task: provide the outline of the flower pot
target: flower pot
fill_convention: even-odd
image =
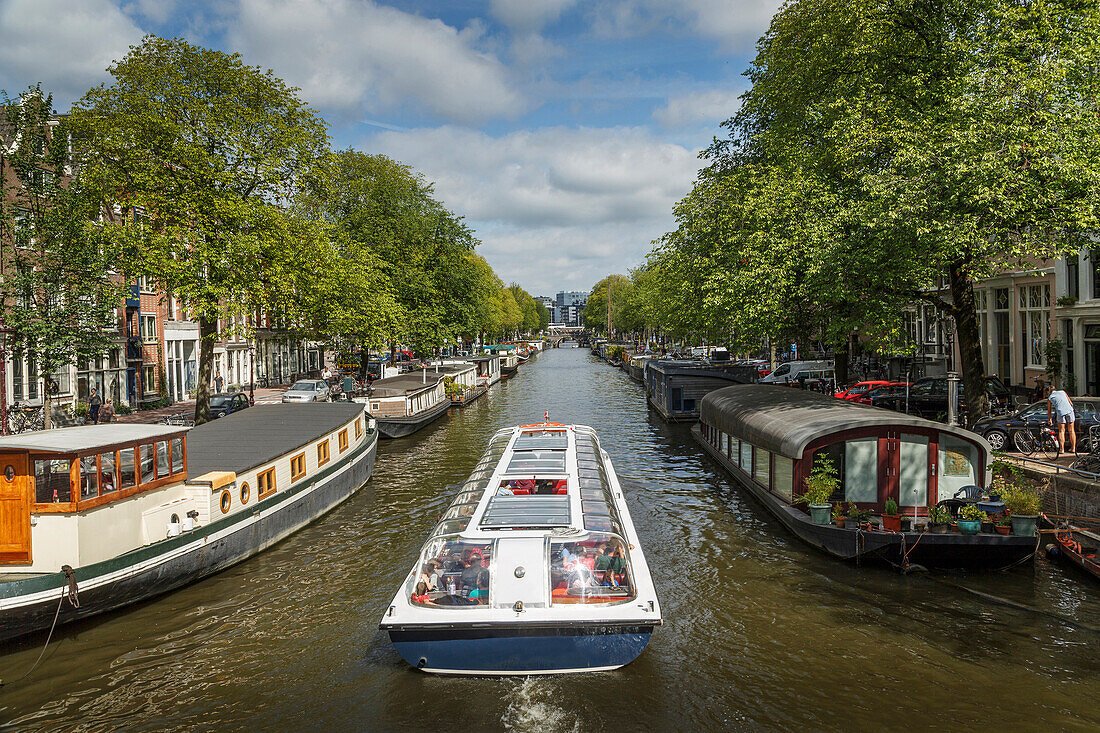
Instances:
[[[835,525],[839,528],[846,528],[846,518],[842,516],[835,518]]]
[[[959,531],[959,527],[957,522],[951,522],[949,526],[951,532],[957,532]]]
[[[818,525],[829,525],[831,517],[831,504],[809,504],[809,510],[812,523]]]
[[[885,514],[881,515],[882,527],[884,531],[892,531],[896,532],[900,531],[901,523],[901,519],[900,515],[888,515]]]
[[[958,527],[961,534],[966,535],[976,535],[979,531],[981,527],[981,520],[972,520],[958,519]]]
[[[981,525],[980,531],[984,533],[994,533],[994,524],[990,521],[986,522],[982,522]]]
[[[996,533],[1002,535],[1009,535],[1011,530],[1011,525],[996,525],[995,528]]]
[[[928,532],[936,534],[945,534],[949,531],[950,527],[947,523],[932,523],[928,525]]]
[[[902,515],[900,519],[900,528],[902,532],[908,532],[913,530],[913,518],[906,515]]]
[[[1038,515],[1012,515],[1010,518],[1011,522],[1012,534],[1019,536],[1032,536],[1035,534]]]

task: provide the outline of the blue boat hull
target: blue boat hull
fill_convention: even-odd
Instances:
[[[399,654],[413,667],[432,673],[480,675],[525,675],[608,670],[626,665],[638,657],[648,644],[654,626],[539,627],[418,630],[389,630],[391,640]]]

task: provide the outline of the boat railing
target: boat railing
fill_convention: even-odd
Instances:
[[[1013,455],[1007,459],[1038,467],[1047,470],[1044,472],[1052,472],[1056,475],[1063,473],[1079,476],[1094,481],[1100,481],[1100,473],[1096,473],[1070,467],[1047,461],[1040,460],[1024,456]]]

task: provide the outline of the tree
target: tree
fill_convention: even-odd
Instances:
[[[17,357],[27,356],[30,380],[44,379],[43,399],[46,429],[52,426],[53,375],[62,367],[104,354],[118,333],[116,312],[125,291],[111,269],[118,256],[95,224],[99,214],[98,200],[88,192],[80,177],[70,177],[76,162],[71,157],[68,123],[53,112],[52,95],[44,94],[39,86],[30,87],[17,101],[5,97],[7,122],[0,176],[0,301],[3,305],[3,322]],[[0,419],[7,424],[6,408]]]
[[[200,346],[195,422],[207,420],[214,345],[220,334],[219,317],[247,316],[288,296],[303,280],[293,277],[303,257],[299,227],[279,204],[291,200],[301,176],[327,148],[326,125],[298,97],[296,91],[267,71],[245,65],[239,56],[196,47],[181,39],[168,40],[149,36],[108,69],[115,82],[91,89],[76,106],[73,119],[108,211],[122,213],[112,218],[112,236],[127,246],[127,274],[150,274],[184,302],[199,322]]]

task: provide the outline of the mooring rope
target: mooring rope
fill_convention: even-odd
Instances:
[[[14,680],[7,682],[0,680],[0,689],[8,684],[17,683],[28,677],[37,667],[41,661],[50,642],[58,621],[61,608],[64,601],[68,599],[74,608],[79,607],[78,587],[73,568],[68,565],[63,565],[62,570],[66,578],[66,582],[62,588],[53,620],[45,643],[38,657],[32,666],[22,675]]]

